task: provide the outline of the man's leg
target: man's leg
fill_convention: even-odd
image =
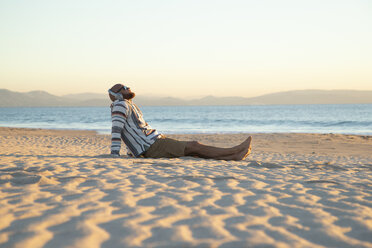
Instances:
[[[230,156],[218,157],[217,157],[213,159],[222,160],[234,160],[236,161],[245,160],[247,156],[251,153],[251,144],[250,146],[243,149],[242,151],[235,154],[229,155]]]
[[[230,148],[222,148],[210,146],[207,146],[195,141],[187,143],[185,151],[185,156],[198,156],[204,158],[218,159],[225,160],[242,160],[246,158],[249,154],[251,149],[251,142],[252,138],[250,135],[244,142],[237,146]]]

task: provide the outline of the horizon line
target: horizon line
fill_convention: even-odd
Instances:
[[[274,92],[267,93],[251,96],[239,96],[235,95],[227,96],[221,96],[209,94],[210,95],[188,96],[174,96],[159,94],[160,95],[152,94],[142,94],[141,96],[149,97],[164,98],[172,98],[191,99],[189,98],[195,99],[208,97],[225,98],[235,98],[233,97],[242,98],[251,98],[263,96],[273,94],[289,92],[310,91],[354,91],[367,92],[371,92],[372,90],[348,89],[294,89],[295,90],[272,91]],[[97,92],[85,92],[75,93],[61,94],[57,94],[51,93],[45,90],[40,90],[20,91],[16,91],[4,88],[0,88],[0,90],[6,90],[11,92],[20,93],[21,93],[44,92],[58,97],[65,97],[69,95],[74,95],[93,94],[97,94],[104,95],[108,93],[106,92],[99,93]]]

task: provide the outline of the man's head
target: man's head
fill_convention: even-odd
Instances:
[[[131,91],[129,87],[125,86],[122,84],[115,84],[114,86],[109,89],[109,96],[112,101],[125,99],[130,100],[134,98],[135,97],[135,93]]]

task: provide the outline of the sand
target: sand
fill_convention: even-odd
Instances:
[[[110,137],[86,131],[63,131],[31,129],[0,128],[0,247],[207,247],[372,247],[372,136],[364,136],[325,134],[253,134],[253,153],[244,161],[217,161],[189,157],[173,159],[111,158],[105,156],[109,151]],[[250,134],[216,135],[168,135],[183,140],[198,140],[206,144],[226,147],[237,145]]]

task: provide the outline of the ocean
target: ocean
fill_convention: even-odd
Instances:
[[[154,128],[162,133],[167,134],[214,133],[328,133],[372,135],[372,104],[347,104],[343,105],[265,105],[243,106],[148,106],[140,107],[144,115],[144,119]],[[5,127],[37,128],[52,129],[94,130],[102,134],[109,134],[111,130],[110,107],[29,107],[15,108],[0,108],[0,126]]]

